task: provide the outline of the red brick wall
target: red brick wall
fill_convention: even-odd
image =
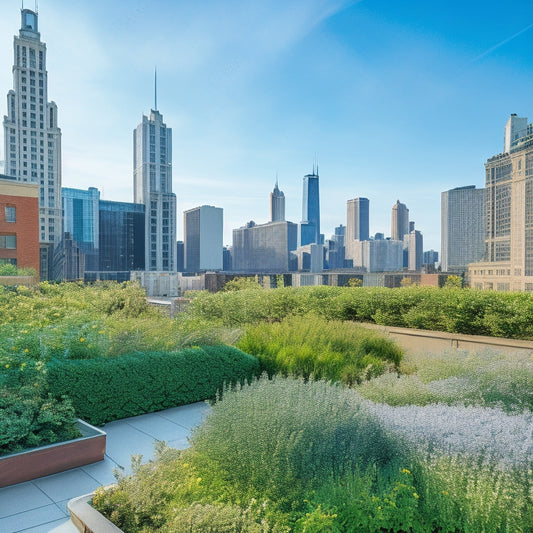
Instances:
[[[0,235],[17,235],[16,250],[0,249],[0,259],[5,258],[17,258],[17,267],[26,268],[33,268],[39,274],[39,215],[38,198],[34,197],[15,196],[0,194]],[[16,222],[6,222],[5,207],[16,207]]]

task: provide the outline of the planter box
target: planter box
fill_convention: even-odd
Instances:
[[[115,525],[90,505],[94,492],[86,495],[74,498],[68,502],[67,506],[71,517],[71,521],[78,530],[83,533],[123,533],[122,530]]]
[[[82,434],[82,437],[69,441],[57,443],[3,456],[0,457],[0,487],[6,486],[34,479],[103,460],[105,452],[106,440],[106,433],[83,421],[78,419],[78,428]]]

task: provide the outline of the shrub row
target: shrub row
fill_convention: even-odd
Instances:
[[[527,293],[510,293],[461,289],[443,289],[428,287],[410,287],[393,289],[372,287],[355,288],[322,286],[318,287],[286,288],[270,290],[242,290],[198,295],[191,303],[185,320],[209,319],[221,325],[232,327],[264,321],[278,321],[288,316],[315,313],[329,319],[334,319],[371,322],[384,325],[462,333],[524,339],[533,339],[533,296]]]
[[[241,382],[259,373],[258,359],[229,346],[207,346],[202,348],[191,348],[176,352],[157,352],[137,353],[116,358],[103,358],[84,360],[55,360],[48,363],[46,372],[48,385],[51,395],[58,398],[64,395],[69,397],[78,416],[93,424],[102,424],[114,420],[213,398],[225,384]]]

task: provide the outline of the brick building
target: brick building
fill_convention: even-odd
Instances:
[[[0,175],[0,262],[7,262],[15,264],[18,268],[33,268],[39,274],[39,258],[40,254],[39,239],[39,184],[20,183],[12,179],[6,179]]]

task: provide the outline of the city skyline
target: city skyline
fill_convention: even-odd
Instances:
[[[156,2],[95,2],[75,6],[64,0],[43,0],[39,7],[39,30],[47,46],[48,98],[58,103],[58,124],[62,131],[63,186],[77,188],[97,187],[105,200],[132,201],[132,158],[131,131],[154,104],[153,69],[158,68],[159,104],[174,131],[173,188],[178,200],[178,239],[183,235],[180,213],[197,205],[212,204],[224,208],[224,244],[231,244],[231,231],[252,219],[261,224],[269,220],[268,196],[277,173],[286,198],[286,220],[300,222],[301,178],[310,171],[316,154],[321,171],[321,226],[327,239],[339,224],[345,224],[344,207],[348,199],[360,196],[371,199],[370,232],[390,234],[390,208],[397,198],[406,203],[427,248],[440,249],[440,192],[464,185],[484,186],[484,161],[502,150],[499,132],[511,113],[531,116],[533,8],[530,2],[517,2],[510,14],[494,2],[448,3],[439,10],[420,1],[401,6],[382,1],[344,2],[274,2],[246,5],[239,2],[205,2],[201,6]],[[12,40],[20,25],[20,2],[12,0],[1,21],[0,84],[5,95],[12,87]],[[142,29],[156,26],[160,31],[142,39]],[[33,10],[33,1],[23,6]]]

